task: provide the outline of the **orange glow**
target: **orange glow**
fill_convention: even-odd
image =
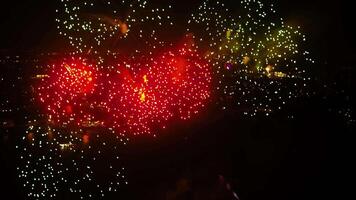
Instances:
[[[120,20],[119,19],[118,23],[120,30],[120,31],[122,35],[126,35],[129,29],[128,30],[128,25],[124,22],[123,22]]]
[[[250,58],[248,56],[244,56],[246,57],[243,57],[243,61],[242,62],[246,65],[250,62]]]
[[[144,92],[142,92],[140,96],[140,100],[141,102],[145,102],[146,97]]]
[[[144,75],[143,77],[144,83],[147,83],[148,82],[147,75]]]
[[[34,139],[34,134],[30,132],[30,133],[27,134],[27,138],[31,143]]]
[[[89,142],[89,135],[85,134],[84,136],[83,134],[82,140],[84,144],[88,144]]]

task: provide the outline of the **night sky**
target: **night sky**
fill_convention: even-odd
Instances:
[[[352,7],[350,1],[309,1],[304,0],[300,1],[274,1],[282,16],[289,20],[297,20],[309,33],[310,40],[315,41],[318,49],[323,49],[331,54],[337,53],[342,54],[351,53],[354,49],[353,31],[352,26],[354,23],[352,17]],[[1,20],[2,34],[1,49],[20,50],[46,49],[51,41],[56,41],[59,37],[54,33],[56,32],[54,19],[56,6],[58,6],[58,2],[54,1],[37,1],[15,2],[11,1],[1,7]],[[199,4],[198,0],[183,1],[174,7],[175,14],[183,19],[189,10]],[[327,51],[324,49],[344,49],[341,51]],[[158,0],[152,2],[159,4],[166,1]],[[186,5],[188,1],[190,6]],[[339,57],[339,55],[333,57]]]
[[[332,75],[338,72],[342,67],[335,67],[335,65],[354,68],[351,66],[354,62],[356,41],[354,38],[355,32],[353,28],[354,23],[351,2],[345,0],[339,1],[324,1],[320,0],[310,1],[305,0],[297,1],[284,1],[278,0],[275,4],[280,14],[288,21],[297,21],[304,31],[308,33],[308,38],[309,42],[313,48],[313,54],[323,66],[318,71],[326,76]],[[65,43],[64,39],[57,34],[56,25],[53,19],[56,17],[55,10],[59,3],[55,1],[27,1],[22,3],[14,2],[7,2],[1,9],[1,41],[1,51],[20,52],[24,51],[31,52],[58,51],[66,51],[67,46],[59,45]],[[189,10],[198,6],[200,0],[192,0],[192,1],[180,1],[181,3],[175,3],[173,9],[178,20],[176,26],[183,27]],[[158,0],[154,0],[155,5],[167,4],[167,1]],[[177,36],[175,31],[172,35]],[[187,2],[192,6],[187,6]]]
[[[316,61],[312,70],[314,95],[310,97],[303,97],[269,117],[262,115],[251,117],[242,116],[238,111],[219,112],[215,105],[203,111],[199,117],[192,120],[175,122],[156,137],[149,135],[140,136],[132,139],[122,152],[123,163],[127,169],[129,184],[116,193],[105,196],[109,199],[237,199],[231,195],[231,191],[235,192],[240,200],[337,199],[352,198],[351,176],[354,145],[352,145],[351,135],[355,130],[355,124],[340,116],[339,110],[346,107],[353,110],[353,120],[356,115],[354,100],[356,96],[354,90],[356,75],[356,49],[354,12],[350,2],[345,0],[338,1],[306,0],[283,1],[279,0],[274,3],[278,12],[288,22],[296,23],[301,26],[308,39],[308,47]],[[58,1],[33,1],[12,1],[4,2],[0,9],[0,55],[35,55],[45,52],[66,52],[70,49],[65,38],[61,37],[57,32],[55,20]],[[15,147],[24,128],[20,125],[5,133],[1,142],[0,177],[0,199],[26,199],[26,193],[18,182],[16,171],[17,161]],[[177,0],[173,5],[172,16],[176,17],[176,27],[183,27],[189,12],[200,4],[200,0]],[[169,34],[172,38],[184,33],[184,28],[179,29]],[[163,0],[153,0],[154,5],[169,5]],[[1,76],[16,76],[13,72],[1,71]],[[59,199],[73,199],[66,193],[59,195]],[[21,117],[14,115],[14,121],[21,123]],[[25,98],[19,94],[19,105]],[[8,115],[1,115],[0,119],[4,119]],[[226,189],[228,183],[232,190]],[[3,92],[9,88],[0,88]],[[288,117],[292,115],[294,120]]]

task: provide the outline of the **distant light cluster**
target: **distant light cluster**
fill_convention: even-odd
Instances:
[[[165,30],[173,26],[173,22],[171,16],[167,14],[171,7],[163,8],[154,8],[148,0],[136,0],[102,1],[98,0],[90,1],[61,0],[62,6],[56,10],[58,16],[56,20],[59,33],[68,39],[71,45],[76,48],[76,53],[98,52],[102,53],[121,50],[125,49],[125,54],[129,49],[134,53],[141,52],[148,49],[157,47],[157,45],[163,45],[163,41],[161,37]]]
[[[111,129],[97,131],[91,130],[61,128],[57,129],[50,126],[38,126],[35,119],[33,125],[29,125],[27,130],[22,139],[21,144],[16,146],[19,156],[17,171],[21,183],[25,189],[29,199],[43,199],[58,198],[60,194],[70,193],[72,197],[77,196],[78,199],[95,199],[104,197],[109,192],[117,192],[119,188],[127,184],[126,173],[124,168],[120,160],[120,151],[129,139],[116,133]],[[105,173],[99,170],[97,169],[105,169]]]
[[[192,14],[188,22],[188,27],[187,31],[194,34],[198,47],[205,53],[205,58],[209,60],[214,67],[214,75],[216,88],[220,97],[223,109],[237,105],[241,108],[246,115],[254,116],[260,112],[268,114],[276,110],[281,109],[283,105],[295,98],[305,94],[307,84],[310,79],[307,75],[306,71],[314,61],[309,56],[309,52],[304,50],[306,38],[300,31],[300,27],[294,27],[285,23],[282,19],[278,19],[276,12],[272,5],[266,5],[257,0],[245,0],[240,2],[240,7],[229,9],[224,3],[215,1],[205,0],[202,5],[198,8],[197,12]]]

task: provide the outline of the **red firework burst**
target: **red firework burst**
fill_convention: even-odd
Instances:
[[[45,106],[46,112],[49,116],[49,120],[54,123],[65,124],[73,124],[80,125],[86,120],[92,120],[94,116],[88,112],[92,106],[92,104],[89,99],[95,93],[96,70],[93,66],[87,63],[84,59],[78,58],[71,58],[64,61],[60,64],[54,64],[50,66],[50,70],[47,78],[42,80],[40,87],[38,89],[38,95],[40,100]]]
[[[157,56],[149,57],[143,57],[133,60],[124,59],[114,73],[110,70],[101,69],[99,73],[98,68],[88,64],[82,59],[72,58],[63,62],[59,65],[52,65],[49,77],[43,80],[38,91],[40,101],[44,104],[50,121],[60,125],[98,125],[106,125],[118,129],[121,134],[139,134],[156,132],[156,128],[165,128],[169,120],[178,119],[189,119],[205,106],[210,95],[211,73],[207,62],[199,57],[196,51],[187,47],[165,52]],[[104,109],[104,116],[97,116],[102,113]]]
[[[128,64],[119,64],[120,74],[112,86],[109,96],[108,107],[113,114],[114,126],[123,132],[136,134],[151,133],[154,128],[165,128],[168,121],[175,118],[188,119],[198,112],[201,108],[205,106],[210,95],[210,90],[211,76],[209,67],[207,62],[201,59],[197,53],[189,48],[180,48],[182,49],[166,52],[159,56],[142,61]],[[127,69],[128,65],[134,71]]]

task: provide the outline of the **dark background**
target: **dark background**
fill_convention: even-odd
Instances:
[[[316,60],[317,83],[321,85],[333,85],[332,91],[325,102],[323,90],[313,97],[304,99],[271,117],[258,116],[254,118],[247,118],[232,112],[217,113],[214,109],[207,111],[204,117],[188,124],[175,124],[157,139],[142,137],[135,138],[128,146],[125,156],[130,184],[112,199],[163,199],[173,193],[178,193],[184,188],[188,188],[178,199],[232,199],[228,192],[224,187],[219,176],[223,176],[242,200],[273,199],[337,199],[352,198],[351,175],[351,164],[354,158],[351,134],[356,129],[336,113],[330,112],[330,107],[343,107],[345,95],[350,99],[354,99],[355,73],[355,20],[352,2],[346,1],[300,0],[296,1],[276,1],[277,9],[286,20],[297,21],[303,28],[312,47],[311,51]],[[57,35],[54,21],[57,2],[52,0],[44,1],[33,1],[4,1],[0,7],[0,53],[9,53],[65,51],[67,47],[58,44],[66,43]],[[13,154],[8,146],[1,146],[0,191],[0,199],[23,199],[22,187],[17,184]],[[183,17],[198,5],[200,1],[194,0],[186,1],[178,0],[174,14],[184,21]],[[294,120],[286,118],[291,112],[294,116]],[[218,193],[225,197],[211,197]],[[341,95],[339,90],[345,90]]]
[[[317,69],[317,73],[328,78],[334,78],[335,74],[353,67],[356,50],[356,45],[354,25],[355,25],[353,8],[352,3],[346,0],[334,1],[312,0],[314,1],[302,0],[285,1],[280,0],[273,1],[278,13],[287,21],[294,22],[302,27],[302,31],[307,34],[313,55],[320,64],[314,67]],[[57,32],[56,25],[54,20],[56,16],[55,10],[58,6],[59,1],[30,0],[28,1],[8,1],[2,3],[0,15],[1,32],[0,33],[0,51],[21,52],[37,52],[66,51],[68,47],[66,42]],[[163,4],[166,5],[171,1],[174,9],[173,15],[176,17],[177,25],[183,33],[186,17],[200,4],[200,0],[192,0],[188,1],[184,0],[177,1],[153,0],[152,2],[157,5]],[[232,6],[236,1],[232,0],[228,0]],[[176,35],[178,31],[174,30],[171,35]]]

